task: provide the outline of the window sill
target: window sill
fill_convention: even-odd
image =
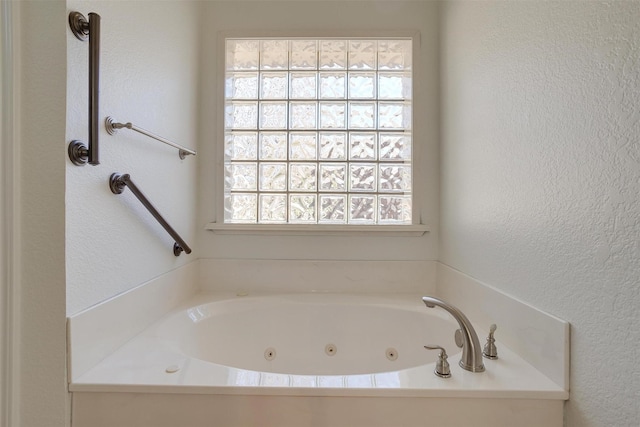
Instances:
[[[414,237],[422,236],[429,231],[429,227],[423,224],[409,225],[315,225],[270,224],[228,224],[211,222],[204,228],[218,234],[270,235],[290,236],[295,235],[349,236],[391,236]]]

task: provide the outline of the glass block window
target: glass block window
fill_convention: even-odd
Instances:
[[[235,38],[226,40],[224,160],[224,223],[273,224],[412,224],[412,110],[411,99],[412,39],[253,39]]]

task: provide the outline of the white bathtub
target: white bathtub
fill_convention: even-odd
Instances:
[[[168,347],[196,359],[230,367],[254,371],[311,376],[370,374],[402,370],[428,364],[436,360],[436,352],[424,350],[424,344],[440,344],[455,354],[459,349],[452,344],[456,323],[440,310],[427,310],[419,297],[412,301],[376,297],[333,294],[296,294],[298,295],[247,296],[205,303],[176,312],[157,325],[156,332],[158,340]]]
[[[457,325],[443,309],[426,309],[419,295],[356,295],[315,293],[270,295],[203,294],[197,295],[152,325],[71,383],[74,426],[208,426],[212,418],[224,426],[366,426],[424,425],[425,419],[433,419],[434,425],[451,426],[481,425],[562,426],[562,401],[568,397],[566,392],[498,341],[499,360],[485,360],[486,373],[470,373],[458,367],[460,355],[452,337]],[[449,379],[438,378],[433,374],[437,353],[423,349],[425,344],[439,344],[448,349],[452,375]],[[487,330],[475,325],[482,343]]]

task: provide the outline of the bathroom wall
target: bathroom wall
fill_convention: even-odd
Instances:
[[[571,397],[566,407],[566,426],[635,426],[639,425],[640,376],[637,369],[640,315],[640,265],[640,109],[640,2],[498,2],[451,1],[442,3],[442,131],[441,262],[571,323]]]
[[[9,259],[12,311],[9,325],[3,323],[2,328],[10,327],[12,362],[9,407],[9,419],[1,419],[7,426],[34,427],[67,425],[69,418],[69,409],[66,389],[65,296],[65,211],[64,201],[65,185],[65,152],[63,143],[65,135],[66,37],[66,28],[58,23],[66,21],[65,2],[55,0],[11,2],[13,35],[13,84],[14,100],[12,117],[4,116],[12,122],[13,132],[9,141],[2,142],[13,154],[12,174],[5,177],[10,180],[12,225],[10,246],[12,253]]]
[[[67,160],[66,173],[66,213],[67,314],[72,314],[123,292],[196,259],[198,255],[195,235],[203,229],[195,222],[196,190],[196,167],[200,157],[188,156],[181,161],[177,150],[131,130],[121,129],[112,137],[100,123],[100,165],[77,167]],[[187,1],[84,1],[68,0],[68,11],[76,10],[87,16],[91,11],[101,15],[100,121],[110,115],[120,122],[128,122],[186,147],[199,149],[198,129],[199,27],[200,3]],[[87,91],[88,43],[77,40],[67,27],[67,143],[75,139],[87,140]],[[133,181],[169,223],[193,249],[192,253],[175,257],[172,252],[173,240],[127,188],[121,195],[113,195],[107,183],[113,172],[130,174]]]
[[[10,120],[13,102],[12,95],[12,50],[6,48],[10,43],[11,37],[10,4],[3,2],[0,6],[0,65],[0,273],[0,322],[3,326],[0,330],[0,427],[6,418],[8,413],[7,407],[10,396],[9,379],[10,374],[9,363],[9,333],[10,315],[11,307],[9,290],[11,283],[9,279],[11,270],[9,237],[11,233],[11,210],[13,206],[11,187],[8,178],[12,173],[14,163],[11,142],[12,124]]]
[[[214,161],[217,144],[221,143],[223,124],[220,115],[220,104],[223,93],[218,85],[219,76],[218,59],[225,58],[219,42],[221,36],[219,31],[272,31],[315,32],[320,35],[348,35],[361,30],[395,31],[399,30],[420,31],[419,58],[415,59],[417,73],[414,77],[414,142],[416,157],[414,165],[420,185],[415,187],[415,198],[422,206],[422,221],[430,226],[430,231],[421,237],[357,236],[267,236],[217,234],[208,230],[200,235],[201,257],[221,259],[289,259],[346,260],[435,260],[437,255],[438,211],[438,69],[437,65],[438,39],[438,4],[434,2],[393,1],[207,1],[202,29],[203,45],[202,113],[201,118],[203,140],[202,157],[211,163],[199,171],[200,190],[198,224],[201,230],[207,223],[222,220],[216,217],[216,198],[221,198],[215,191],[216,175],[221,167],[221,159]]]

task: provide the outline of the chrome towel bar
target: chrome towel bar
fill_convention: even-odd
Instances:
[[[173,252],[175,256],[179,256],[183,251],[189,254],[193,251],[191,249],[186,243],[172,227],[168,223],[131,180],[129,174],[123,174],[113,173],[110,178],[109,183],[111,191],[115,194],[122,194],[126,185],[131,191],[145,207],[170,235],[175,241],[173,248]]]
[[[89,120],[89,135],[88,146],[81,141],[77,140],[73,140],[68,147],[68,155],[73,164],[78,166],[82,166],[87,163],[94,165],[99,165],[99,87],[100,53],[100,15],[93,13],[88,13],[89,21],[80,12],[71,12],[68,17],[69,25],[75,37],[82,41],[89,39],[89,78],[88,80],[89,92],[88,98],[89,102],[88,112]]]
[[[146,130],[136,126],[129,122],[125,123],[119,123],[109,116],[105,120],[105,127],[108,133],[112,135],[116,133],[117,129],[127,128],[135,131],[161,142],[179,150],[179,156],[182,160],[188,155],[196,155],[197,152],[189,149],[150,132]]]

